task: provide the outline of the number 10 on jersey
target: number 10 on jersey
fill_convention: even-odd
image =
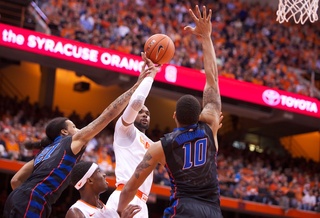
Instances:
[[[205,164],[206,160],[207,146],[207,139],[205,138],[201,139],[200,139],[193,143],[189,142],[184,144],[183,146],[184,152],[184,163],[183,170],[192,168],[193,167],[198,167],[204,164]]]

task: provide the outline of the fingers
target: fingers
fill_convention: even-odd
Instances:
[[[150,76],[155,77],[156,75],[159,71],[159,67],[152,65],[153,66],[149,66],[144,69],[144,72],[145,76]]]
[[[196,16],[191,8],[190,10],[189,8],[189,13],[194,21],[199,21],[199,19],[205,19],[206,21],[210,21],[211,19],[212,14],[212,10],[210,9],[208,14],[207,16],[206,6],[203,6],[203,7],[202,11],[203,9],[202,15],[200,9],[198,5],[197,4],[195,10]]]
[[[157,65],[159,66],[154,66],[151,70],[155,71],[156,74],[160,71],[161,67],[161,65]]]
[[[150,59],[148,59],[145,52],[141,52],[141,56],[144,62],[146,62],[147,65],[150,61]]]
[[[212,11],[213,10],[209,9],[209,12],[207,16],[206,6],[203,6],[203,17],[201,17],[201,12],[200,11],[198,6],[198,8],[200,15],[200,17],[206,20],[207,21],[211,21]]]
[[[132,213],[132,217],[136,215],[137,213],[141,211],[141,208],[138,208],[134,209]]]
[[[148,66],[146,69],[146,71],[150,73],[151,71],[155,69],[155,66]]]
[[[124,210],[127,210],[129,214],[128,213],[129,217],[133,217],[135,215],[139,212],[141,211],[141,207],[137,205],[130,205],[132,204],[128,205],[126,209]]]
[[[195,29],[190,26],[186,26],[185,28],[184,26],[184,30],[190,32],[191,32]]]
[[[192,10],[193,9],[189,9],[189,13],[191,16],[191,17],[195,22],[199,20],[198,19],[197,17]]]
[[[209,14],[207,18],[207,21],[210,22],[211,21],[212,11],[213,10],[209,9]]]
[[[203,18],[206,19],[207,19],[206,6],[203,6]]]
[[[192,17],[195,21],[199,19],[205,19],[206,21],[210,21],[211,19],[212,14],[212,10],[210,9],[208,14],[207,16],[206,6],[203,6],[202,12],[203,10],[202,15],[200,9],[198,5],[196,5],[196,10],[195,8],[197,16],[196,17],[191,9],[189,9],[189,13],[190,13]]]
[[[144,61],[146,61],[147,58],[145,52],[141,52],[141,56]]]
[[[145,64],[146,65],[150,67],[151,66],[155,64],[148,58],[147,57],[145,52],[141,52],[141,56]]]
[[[197,16],[199,19],[202,19],[201,12],[198,5],[196,5],[196,10],[195,8]]]
[[[145,71],[146,66],[146,62],[145,60],[141,68],[141,72]]]

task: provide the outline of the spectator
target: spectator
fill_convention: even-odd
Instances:
[[[9,128],[5,128],[4,131],[3,139],[5,142],[6,148],[6,152],[7,150],[8,155],[11,159],[18,160],[20,159],[20,151],[19,144],[17,142],[15,134],[11,132]]]
[[[170,185],[170,181],[167,171],[163,165],[159,164],[155,170],[154,173],[154,183],[157,184],[168,186]]]
[[[88,9],[85,13],[80,16],[80,23],[85,32],[89,32],[93,30],[94,29],[95,21],[91,15],[90,11]]]
[[[308,190],[304,192],[304,195],[302,199],[302,203],[300,209],[305,210],[313,210],[316,204],[316,198],[312,191],[310,190]]]

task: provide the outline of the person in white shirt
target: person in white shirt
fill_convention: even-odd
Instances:
[[[101,218],[105,217],[118,218],[119,216],[116,210],[111,209],[107,208],[105,204],[100,200],[99,195],[104,192],[108,189],[108,183],[106,180],[106,174],[101,171],[97,164],[90,162],[82,161],[75,165],[71,172],[71,182],[74,186],[79,192],[81,196],[79,200],[74,203],[69,209],[66,214],[65,218]],[[126,208],[126,211],[122,214],[121,218],[130,218],[140,211],[140,207],[136,205],[131,205]]]
[[[114,143],[113,143],[116,161],[115,173],[116,179],[116,189],[110,196],[106,204],[108,208],[112,208],[117,211],[120,194],[122,189],[122,188],[130,178],[136,167],[142,160],[144,155],[152,142],[145,134],[145,133],[149,126],[150,120],[150,113],[148,109],[144,104],[153,84],[154,78],[159,70],[159,66],[155,66],[153,62],[146,58],[144,53],[142,56],[149,68],[153,70],[141,83],[132,96],[127,107],[126,108],[123,113],[117,121],[115,126],[114,139]],[[141,210],[135,217],[147,218],[148,216],[147,200],[149,195],[153,180],[153,176],[151,173],[143,184],[139,188],[135,197],[130,203],[141,206]]]
[[[310,190],[305,190],[304,193],[304,195],[302,199],[302,204],[300,209],[305,210],[312,210],[316,204],[316,198],[312,191]]]

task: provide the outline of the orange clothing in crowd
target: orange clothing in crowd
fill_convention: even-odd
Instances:
[[[9,153],[12,152],[19,152],[20,148],[19,150],[19,145],[15,140],[7,138],[3,138],[6,144],[6,148]],[[14,137],[13,135],[10,136]]]

